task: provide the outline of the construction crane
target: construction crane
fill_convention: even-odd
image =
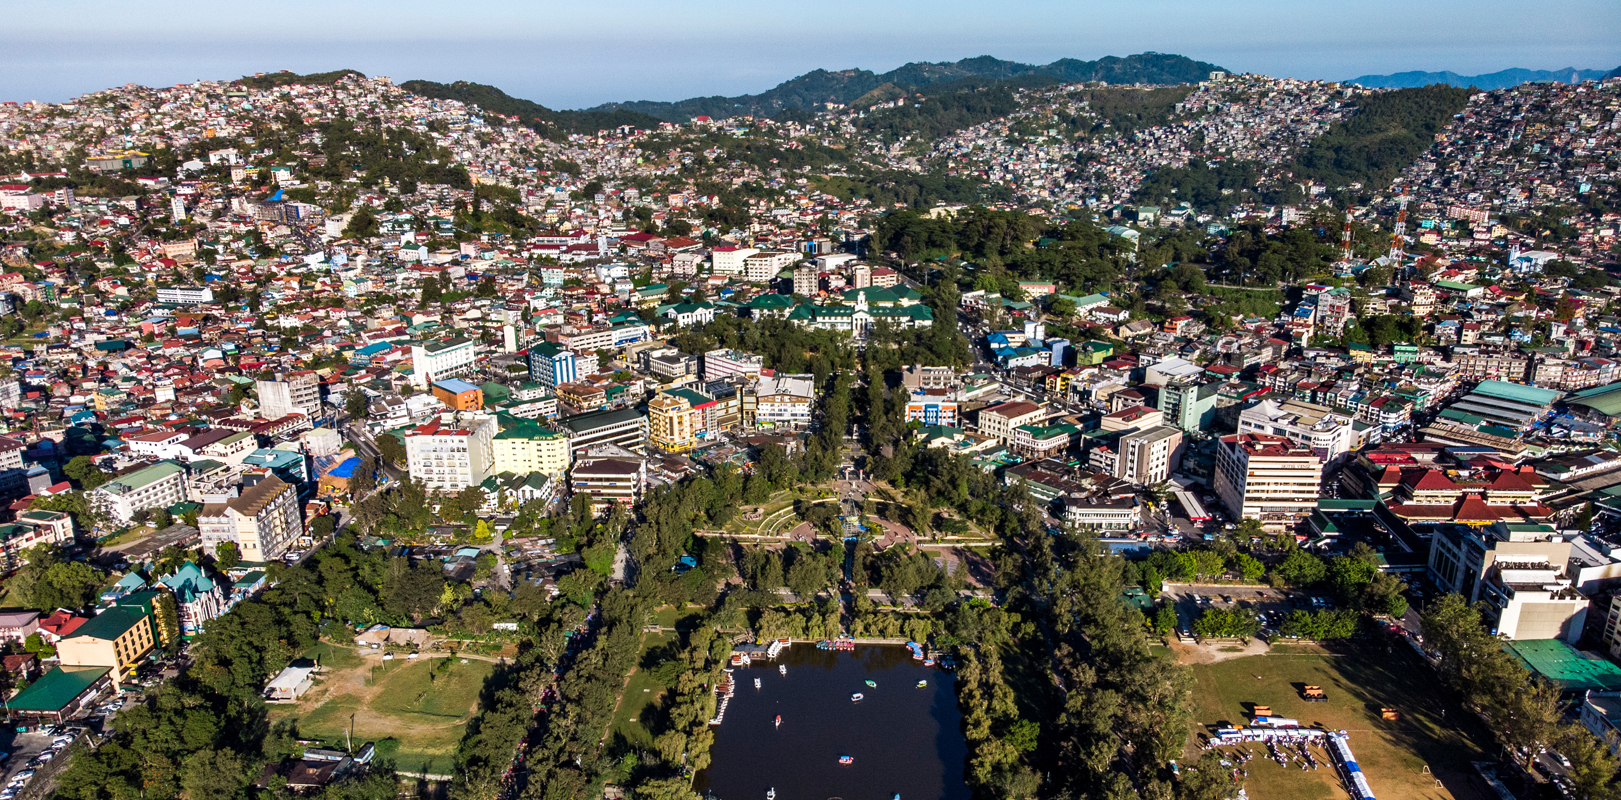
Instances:
[[[1388,256],[1394,266],[1399,264],[1404,254],[1404,236],[1406,232],[1407,208],[1409,199],[1406,188],[1404,186],[1398,200],[1398,211],[1392,234],[1391,243]]]

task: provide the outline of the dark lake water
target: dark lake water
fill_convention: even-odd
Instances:
[[[761,800],[772,787],[778,800],[889,800],[898,793],[903,800],[967,800],[971,794],[963,781],[966,751],[951,673],[921,666],[902,646],[862,646],[855,653],[817,650],[812,644],[795,644],[776,661],[733,671],[738,688],[716,733],[710,768],[698,776],[695,788],[722,800]],[[845,754],[855,757],[852,765],[840,765],[837,758]],[[850,695],[863,692],[865,700],[853,704]],[[787,665],[787,675],[778,674],[777,664]],[[915,688],[918,680],[928,680],[927,688]],[[752,682],[757,676],[763,684],[757,691]],[[781,714],[782,725],[774,728],[774,718]]]

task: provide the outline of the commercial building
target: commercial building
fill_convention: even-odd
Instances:
[[[1269,530],[1279,531],[1288,529],[1311,513],[1318,504],[1323,464],[1314,453],[1280,436],[1250,433],[1224,436],[1218,440],[1213,483],[1216,494],[1236,519],[1257,519]]]
[[[281,558],[304,532],[302,511],[295,487],[273,475],[266,475],[252,485],[244,488],[239,496],[222,503],[205,503],[198,517],[198,528],[204,551],[212,553],[219,544],[226,541],[235,542],[244,561],[264,562]]]
[[[15,720],[36,720],[43,723],[59,723],[73,717],[92,705],[113,686],[110,667],[72,667],[56,666],[6,702],[6,708]]]
[[[645,462],[639,459],[613,458],[580,458],[572,467],[570,477],[571,490],[576,494],[584,494],[590,497],[595,514],[614,502],[629,507],[639,500],[646,484],[647,474]]]
[[[195,305],[211,303],[215,300],[211,287],[159,287],[156,291],[156,302],[164,304],[183,305]]]
[[[1331,464],[1349,456],[1373,439],[1377,441],[1378,429],[1326,407],[1293,399],[1277,400],[1269,397],[1239,413],[1237,432],[1282,436],[1297,445],[1310,450],[1323,462]]]
[[[1449,410],[1463,412],[1512,431],[1524,431],[1534,423],[1549,414],[1562,393],[1558,391],[1495,380],[1486,380],[1480,382],[1471,392],[1450,406]]]
[[[68,513],[43,510],[28,510],[18,514],[15,522],[0,524],[0,568],[9,573],[25,565],[27,552],[37,545],[65,545],[73,542],[73,519]]]
[[[572,351],[551,342],[539,342],[529,348],[529,361],[530,379],[540,384],[547,393],[555,394],[558,386],[578,380],[578,376],[575,355]]]
[[[165,461],[114,478],[87,493],[89,503],[107,517],[121,524],[127,524],[142,510],[167,507],[186,500],[185,481],[186,469],[177,463]]]
[[[118,686],[153,649],[156,641],[152,617],[137,606],[115,605],[100,612],[56,644],[61,667],[93,667],[110,668],[113,685]]]
[[[463,380],[454,378],[434,382],[431,388],[433,396],[450,409],[456,411],[475,411],[483,409],[483,392],[479,387]]]
[[[639,453],[645,453],[648,436],[648,419],[632,408],[598,411],[561,418],[557,422],[559,429],[569,440],[574,455],[577,459],[590,448],[600,444],[612,444]]]
[[[699,415],[689,400],[681,392],[662,392],[648,402],[648,417],[651,441],[654,447],[666,452],[677,453],[688,451],[696,446],[699,421]]]
[[[1164,414],[1165,422],[1190,433],[1208,429],[1215,417],[1216,405],[1219,399],[1220,383],[1202,383],[1194,379],[1176,378],[1159,387],[1157,406]]]
[[[1509,639],[1561,639],[1572,643],[1581,636],[1589,600],[1574,589],[1567,570],[1573,544],[1558,539],[1556,530],[1545,525],[1497,523],[1484,528],[1461,525],[1438,525],[1430,541],[1429,575],[1442,593],[1458,593],[1470,602],[1485,601],[1493,633]]]
[[[812,408],[814,404],[814,376],[807,374],[780,374],[764,377],[755,385],[753,423],[757,426],[770,426],[800,429],[810,425]]]
[[[1167,480],[1172,472],[1179,466],[1182,448],[1183,434],[1178,428],[1165,425],[1158,425],[1144,429],[1121,432],[1117,442],[1117,457],[1113,476],[1137,485],[1152,486]]]
[[[1042,407],[1032,403],[1020,401],[1011,401],[982,409],[978,415],[978,428],[980,433],[994,438],[1006,445],[1011,445],[1016,437],[1015,430],[1020,426],[1038,423],[1045,418],[1046,412]]]
[[[492,474],[494,463],[493,439],[498,426],[492,416],[465,415],[448,424],[436,419],[408,431],[404,435],[409,472],[413,479],[419,480],[431,491],[455,493],[470,486],[480,485]]]
[[[511,473],[518,475],[538,473],[554,478],[561,478],[571,464],[573,452],[565,435],[531,420],[503,417],[501,421],[501,430],[492,439],[494,465],[492,470],[494,474]]]
[[[477,351],[476,342],[464,337],[454,337],[447,340],[412,344],[410,349],[412,360],[412,384],[420,389],[425,389],[435,382],[451,377],[459,377],[470,374],[476,361]]]
[[[905,411],[905,419],[908,423],[916,421],[928,426],[942,425],[956,428],[959,424],[959,406],[954,393],[946,389],[919,389],[912,392]]]
[[[735,375],[741,375],[753,379],[759,377],[764,368],[764,360],[762,356],[730,349],[723,348],[704,352],[702,370],[704,380],[709,381],[726,378]]]

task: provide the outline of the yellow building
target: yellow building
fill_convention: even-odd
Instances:
[[[695,446],[698,426],[697,415],[690,402],[685,398],[669,393],[661,393],[648,403],[650,437],[653,445],[663,451],[675,453],[691,450]]]
[[[137,607],[115,606],[102,612],[82,625],[58,643],[57,650],[62,667],[111,667],[115,685],[123,678],[133,673],[135,666],[154,648],[154,636],[150,617]]]
[[[500,418],[501,430],[492,439],[494,455],[493,475],[510,472],[516,475],[540,473],[553,478],[563,478],[572,462],[572,449],[566,436],[531,420],[505,416]]]

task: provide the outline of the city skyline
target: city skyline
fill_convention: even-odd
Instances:
[[[880,72],[914,61],[950,61],[982,55],[1032,63],[1153,51],[1183,55],[1239,71],[1283,77],[1336,80],[1414,70],[1479,74],[1505,69],[1609,69],[1621,64],[1621,7],[1592,0],[1567,0],[1531,8],[1504,2],[1402,4],[1387,2],[1312,8],[1258,1],[1212,7],[1175,0],[1141,4],[1127,11],[1095,4],[1019,3],[1012,14],[954,1],[925,11],[907,2],[860,6],[841,2],[762,9],[721,2],[664,6],[634,0],[603,9],[483,0],[447,20],[440,6],[419,2],[398,3],[383,20],[353,4],[218,9],[191,2],[167,3],[139,20],[123,19],[106,0],[32,8],[13,16],[12,46],[0,58],[9,79],[0,87],[0,100],[53,102],[131,82],[160,86],[283,70],[307,72],[349,68],[396,79],[465,80],[498,85],[509,93],[556,108],[585,108],[611,102],[757,93],[811,70],[859,68]],[[319,19],[319,28],[289,30],[284,19]]]

